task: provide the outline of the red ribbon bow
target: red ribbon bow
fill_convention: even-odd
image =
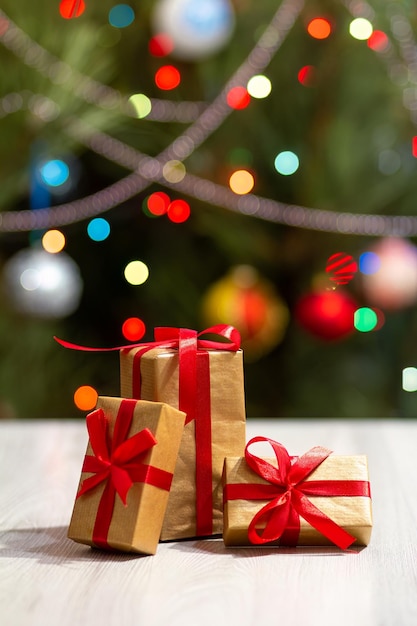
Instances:
[[[67,348],[85,351],[116,351],[138,348],[133,361],[133,385],[132,394],[134,398],[141,399],[141,383],[140,360],[145,353],[154,348],[178,349],[179,369],[179,395],[178,408],[187,415],[186,424],[195,419],[195,437],[198,460],[196,467],[196,535],[201,536],[212,534],[212,467],[211,432],[210,378],[208,350],[238,351],[241,344],[240,332],[230,325],[219,324],[199,332],[185,328],[165,327],[157,327],[154,331],[155,341],[108,348],[92,348],[70,343],[54,337],[57,342]],[[201,338],[207,334],[217,335],[222,341]]]
[[[89,414],[86,419],[90,442],[94,455],[85,455],[82,471],[93,475],[84,479],[77,495],[77,499],[103,482],[105,487],[99,503],[93,533],[93,543],[98,546],[108,548],[107,538],[113,513],[116,493],[120,496],[123,503],[127,507],[127,495],[134,482],[147,483],[165,490],[169,491],[172,480],[172,473],[143,463],[143,455],[154,446],[157,441],[151,431],[145,428],[128,439],[126,438],[130,428],[136,403],[136,400],[122,400],[115,422],[113,437],[110,443],[108,432],[108,421],[102,409],[98,409]]]
[[[279,443],[264,437],[255,437],[249,441],[245,449],[246,463],[258,474],[270,484],[230,484],[225,486],[225,500],[249,499],[270,501],[255,514],[248,528],[248,537],[252,544],[263,544],[280,539],[283,545],[297,546],[300,529],[300,517],[304,518],[307,522],[341,549],[347,549],[356,539],[316,507],[306,496],[363,496],[370,497],[369,481],[347,480],[305,480],[333,451],[319,446],[313,448],[300,457],[290,457],[286,449]],[[267,442],[272,446],[277,462],[277,467],[249,452],[249,446],[257,442]]]

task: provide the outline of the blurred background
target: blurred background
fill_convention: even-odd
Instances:
[[[415,417],[417,399],[417,211],[417,14],[414,1],[261,0],[99,0],[0,0],[0,416],[16,418],[82,417],[96,395],[119,395],[119,353],[68,351],[52,340],[54,335],[78,344],[107,348],[152,339],[155,326],[178,326],[201,330],[217,323],[233,324],[241,332],[245,354],[246,406],[249,417]]]

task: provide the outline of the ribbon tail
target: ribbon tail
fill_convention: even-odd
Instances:
[[[292,499],[294,506],[298,512],[306,521],[323,535],[340,548],[346,550],[356,539],[321,511],[305,496],[297,490],[293,490],[292,495]]]

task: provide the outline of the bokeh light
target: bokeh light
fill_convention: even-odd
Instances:
[[[183,180],[186,174],[186,170],[185,165],[181,162],[177,160],[171,160],[164,164],[162,171],[163,176],[168,182],[173,183],[177,183]]]
[[[326,39],[331,33],[331,26],[330,21],[322,17],[318,17],[313,19],[308,23],[307,27],[307,31],[312,38],[319,39]]]
[[[306,65],[300,69],[297,76],[299,83],[306,87],[310,87],[314,85],[316,81],[316,68],[311,65]]]
[[[135,260],[127,264],[124,271],[124,275],[127,282],[132,285],[140,285],[144,283],[148,279],[149,275],[149,270],[147,265],[143,262],[139,260]]]
[[[92,386],[84,385],[77,388],[73,396],[75,405],[77,408],[83,411],[89,411],[95,408],[98,397],[98,393]]]
[[[365,18],[356,18],[350,22],[349,28],[349,32],[352,37],[358,40],[368,40],[371,36],[373,31],[373,27],[370,21]]]
[[[166,65],[159,68],[155,74],[155,85],[162,90],[171,90],[175,88],[180,84],[181,80],[181,76],[179,70],[175,66],[171,65]]]
[[[136,115],[139,119],[143,119],[151,112],[152,108],[152,104],[150,99],[144,94],[139,93],[137,94],[133,94],[129,97],[128,101],[132,106],[134,110]]]
[[[171,201],[169,195],[163,192],[155,192],[147,197],[146,202],[146,206],[148,210],[152,215],[156,216],[160,216],[165,214],[168,210],[169,205]]]
[[[185,200],[177,199],[170,203],[168,208],[167,215],[170,221],[174,223],[183,223],[189,218],[191,211],[189,204]]]
[[[374,30],[368,39],[367,44],[371,49],[377,52],[383,52],[387,50],[390,44],[388,36],[384,32],[379,30]]]
[[[51,253],[56,253],[60,252],[64,249],[66,241],[64,234],[60,230],[51,229],[44,234],[42,238],[42,245],[45,251]]]
[[[376,312],[372,309],[368,307],[361,307],[356,310],[354,314],[354,327],[360,332],[369,332],[376,329],[378,322],[378,316]]]
[[[252,174],[247,170],[241,169],[242,170],[237,170],[230,176],[229,181],[229,185],[231,190],[235,193],[241,195],[247,194],[253,189],[254,185],[254,178]]]
[[[140,318],[134,317],[126,319],[122,326],[122,332],[124,337],[129,341],[138,341],[144,336],[146,328],[144,322]]]
[[[168,55],[172,52],[174,48],[174,44],[172,38],[168,34],[164,33],[158,33],[153,36],[149,41],[148,45],[148,49],[151,55],[157,57],[163,57]]]
[[[384,175],[388,176],[394,174],[400,170],[402,163],[401,155],[396,151],[391,149],[387,149],[381,151],[378,155],[378,168],[380,172]],[[412,156],[417,156],[417,152],[416,154]]]
[[[84,0],[61,0],[59,8],[60,15],[65,19],[69,19],[76,18],[80,16],[84,13],[85,9],[85,4]]]
[[[298,170],[299,166],[299,160],[297,156],[294,152],[290,151],[284,151],[279,153],[276,157],[274,162],[274,166],[277,172],[283,175],[292,175]]]
[[[93,240],[98,242],[105,240],[109,236],[110,232],[110,226],[107,220],[103,218],[95,218],[89,222],[87,226],[87,233],[89,237]]]
[[[126,4],[118,4],[111,8],[109,12],[108,18],[110,25],[116,28],[124,28],[132,24],[135,18],[135,14],[133,8]]]
[[[68,180],[70,173],[68,165],[63,161],[59,159],[54,159],[44,163],[40,169],[41,177],[44,183],[52,187],[57,187],[64,184]]]
[[[250,96],[259,99],[266,98],[270,94],[272,89],[272,85],[270,79],[263,75],[255,75],[248,81],[247,86],[247,90]]]
[[[417,368],[413,367],[405,367],[402,372],[402,390],[409,392],[413,392],[417,391]]]
[[[247,89],[242,86],[236,86],[229,90],[226,97],[227,103],[232,109],[240,110],[245,108],[249,105],[250,101],[250,96]]]
[[[371,275],[378,271],[381,265],[381,261],[379,256],[376,252],[368,251],[370,252],[365,252],[360,255],[359,260],[359,271],[364,274]]]

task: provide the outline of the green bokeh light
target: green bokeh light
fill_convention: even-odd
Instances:
[[[378,317],[375,311],[367,307],[363,307],[356,310],[354,314],[354,327],[360,332],[369,332],[375,329],[378,323]]]

